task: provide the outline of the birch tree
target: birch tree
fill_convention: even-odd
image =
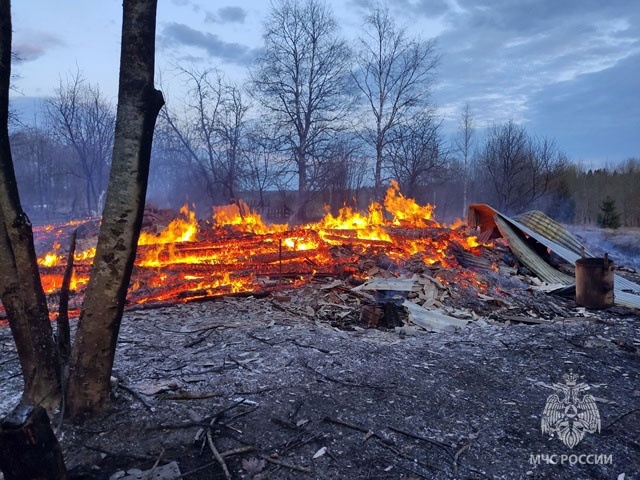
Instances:
[[[360,38],[357,59],[358,69],[353,72],[353,78],[358,89],[364,97],[367,108],[370,113],[370,121],[366,122],[367,139],[375,150],[374,182],[376,190],[380,190],[384,182],[383,175],[384,157],[388,146],[393,140],[394,129],[412,120],[414,113],[426,108],[438,61],[435,42],[409,38],[406,29],[397,26],[390,14],[388,8],[377,6],[366,19],[364,35]]]
[[[148,176],[153,133],[157,115],[164,102],[161,92],[154,88],[155,26],[157,0],[124,0],[118,104],[110,179],[94,262],[81,313],[68,371],[68,387],[66,391],[66,415],[76,419],[95,415],[109,406],[110,380],[118,334],[141,227]],[[10,74],[11,23],[10,0],[0,0],[0,257],[3,267],[0,271],[0,292],[20,359],[24,381],[23,402],[51,407],[56,405],[64,389],[65,369],[53,338],[46,300],[39,275],[33,240],[31,223],[21,207],[8,138],[8,97]]]
[[[318,164],[322,159],[321,152],[335,131],[344,128],[344,120],[349,107],[347,82],[349,69],[349,50],[345,42],[338,37],[335,18],[327,5],[319,0],[308,0],[301,2],[290,0],[280,0],[275,2],[266,24],[263,53],[258,59],[256,67],[251,73],[252,94],[265,110],[266,119],[279,127],[296,166],[298,181],[298,196],[292,222],[305,220],[305,210],[315,178],[314,174],[322,170]]]

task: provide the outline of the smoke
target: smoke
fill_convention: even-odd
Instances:
[[[625,267],[640,271],[640,230],[623,229],[617,230],[607,230],[594,227],[575,227],[570,227],[570,231],[574,234],[585,247],[589,251],[597,256],[603,256],[606,252],[618,267]]]

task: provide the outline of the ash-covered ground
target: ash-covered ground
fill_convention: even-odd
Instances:
[[[429,333],[413,328],[378,330],[320,317],[310,300],[325,294],[314,285],[264,298],[227,299],[125,314],[119,340],[114,375],[117,379],[112,409],[100,418],[78,426],[64,424],[59,432],[71,478],[123,478],[130,469],[148,470],[175,461],[185,479],[226,478],[207,438],[222,456],[233,479],[452,479],[561,478],[565,479],[640,478],[640,323],[636,312],[617,308],[587,313],[567,300],[562,309],[571,315],[541,324],[514,323],[500,318],[500,314],[479,318],[457,331]],[[600,419],[600,431],[589,433],[573,448],[541,431],[541,418],[554,384],[564,384],[563,374],[577,373],[595,399]],[[0,408],[6,412],[18,400],[21,385],[17,358],[8,327],[0,327]],[[547,295],[537,292],[530,299],[531,304],[548,302]]]
[[[62,424],[58,433],[72,479],[138,478],[136,474],[174,462],[186,479],[418,479],[610,478],[626,480],[640,478],[640,321],[637,311],[616,307],[593,312],[577,306],[573,298],[544,294],[537,280],[517,265],[506,244],[499,242],[482,254],[487,263],[500,266],[499,272],[484,267],[468,278],[464,268],[409,268],[418,278],[409,299],[437,312],[469,322],[466,327],[432,334],[414,326],[402,313],[393,318],[402,326],[372,328],[363,292],[355,293],[347,280],[318,279],[299,289],[280,289],[260,297],[224,298],[205,302],[125,313],[115,359],[113,407],[101,417],[81,425]],[[585,412],[578,403],[587,393],[594,398],[600,425],[569,448],[558,436],[541,432],[542,417],[550,396],[569,386],[566,374],[579,375],[578,382],[590,387],[568,403],[567,415]],[[636,252],[638,231],[623,235],[583,230],[575,233],[596,254],[608,252],[624,275],[637,282]],[[19,364],[8,326],[0,326],[0,413],[8,412],[18,401],[22,387]],[[214,449],[224,460],[228,475],[215,457]],[[386,272],[375,261],[376,276]],[[60,425],[57,411],[52,424]]]

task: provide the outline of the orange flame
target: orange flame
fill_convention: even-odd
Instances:
[[[384,220],[382,212],[382,208],[378,203],[374,202],[369,206],[368,213],[366,216],[358,212],[354,212],[351,208],[346,206],[340,209],[336,218],[329,211],[320,222],[308,226],[305,228],[314,230],[318,232],[321,238],[329,243],[340,243],[330,237],[334,230],[341,231],[355,232],[358,239],[365,240],[373,240],[387,242],[392,242],[391,237],[383,230]]]
[[[172,220],[166,228],[158,234],[152,234],[142,231],[138,241],[138,246],[145,245],[154,245],[181,242],[195,241],[198,230],[198,223],[195,215],[195,211],[190,210],[186,204],[180,208],[180,213],[183,217]]]
[[[232,226],[236,227],[241,231],[261,235],[271,233],[287,231],[289,226],[285,224],[281,225],[276,224],[268,226],[264,223],[260,215],[256,212],[251,210],[247,204],[243,200],[238,200],[237,203],[223,206],[213,206],[213,220],[216,227]]]
[[[382,254],[398,265],[417,260],[428,266],[456,267],[457,263],[449,248],[454,243],[476,254],[480,253],[479,239],[466,233],[462,222],[454,224],[455,228],[446,228],[435,221],[433,205],[420,205],[400,193],[397,182],[391,182],[384,199],[384,207],[376,201],[370,204],[365,214],[344,206],[335,217],[328,211],[320,221],[291,230],[287,224],[267,224],[241,200],[231,205],[213,208],[213,222],[197,221],[195,211],[184,205],[177,217],[160,233],[141,232],[135,271],[128,294],[138,303],[167,300],[184,301],[194,298],[223,293],[249,292],[261,289],[266,275],[293,273],[288,280],[290,285],[297,285],[314,275],[325,272],[344,272],[346,268],[350,274],[367,275],[355,269],[360,260]],[[55,241],[51,251],[41,256],[38,261],[43,273],[42,282],[47,293],[59,290],[62,278],[61,269],[65,261],[59,242]],[[95,248],[86,246],[74,255],[76,266],[70,289],[82,291],[88,280],[88,268],[95,254]],[[38,235],[50,234],[60,239],[70,224],[40,228]]]
[[[387,211],[393,215],[393,221],[394,225],[398,225],[407,224],[419,228],[426,228],[433,217],[434,206],[427,204],[423,206],[418,205],[413,198],[407,198],[399,192],[399,184],[395,181],[391,181],[384,200],[384,204]]]

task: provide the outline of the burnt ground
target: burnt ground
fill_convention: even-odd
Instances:
[[[640,323],[636,312],[616,308],[587,313],[568,300],[563,305],[564,317],[540,324],[512,323],[497,315],[482,316],[461,330],[429,334],[416,328],[367,329],[342,319],[321,318],[304,304],[315,291],[310,287],[275,298],[236,298],[127,313],[122,323],[114,374],[117,379],[111,411],[99,418],[77,426],[64,423],[59,435],[72,478],[123,478],[130,469],[148,470],[175,460],[186,479],[222,479],[226,477],[210,446],[207,431],[217,452],[224,456],[231,479],[407,479],[562,478],[569,479],[640,478]],[[540,432],[541,417],[552,383],[562,383],[569,370],[581,375],[595,397],[601,418],[601,432],[587,435],[572,449]],[[18,400],[20,388],[19,366],[8,327],[0,327],[0,368],[5,379],[0,387],[0,407],[6,411]],[[611,464],[577,464],[531,464],[531,454],[556,455],[611,456]],[[548,296],[536,292],[529,302],[544,304]]]
[[[471,321],[466,328],[432,334],[413,327],[372,329],[361,316],[361,295],[353,294],[345,283],[325,279],[292,291],[279,290],[264,298],[221,298],[215,301],[125,313],[118,344],[112,408],[102,417],[80,425],[63,424],[58,433],[72,479],[143,478],[134,474],[175,462],[186,479],[452,479],[515,478],[640,479],[640,326],[638,313],[616,307],[593,313],[577,307],[572,299],[543,294],[532,277],[502,266],[515,264],[507,249],[499,246],[485,253],[493,264],[501,265],[500,274],[478,273],[486,286],[482,294],[457,271],[415,271],[422,280],[437,272],[439,281],[418,281],[416,295],[441,312]],[[553,383],[562,383],[567,372],[580,374],[596,400],[601,420],[600,431],[586,436],[573,450],[540,431],[541,417]],[[8,327],[0,325],[0,414],[9,411],[18,401],[21,389],[20,369]],[[637,231],[627,243],[626,236],[601,237],[588,233],[585,238],[627,264],[637,257]],[[565,464],[531,463],[532,455],[560,461],[564,454]],[[228,478],[210,447],[225,458]],[[622,270],[638,283],[637,268]],[[52,420],[58,425],[59,411]]]

